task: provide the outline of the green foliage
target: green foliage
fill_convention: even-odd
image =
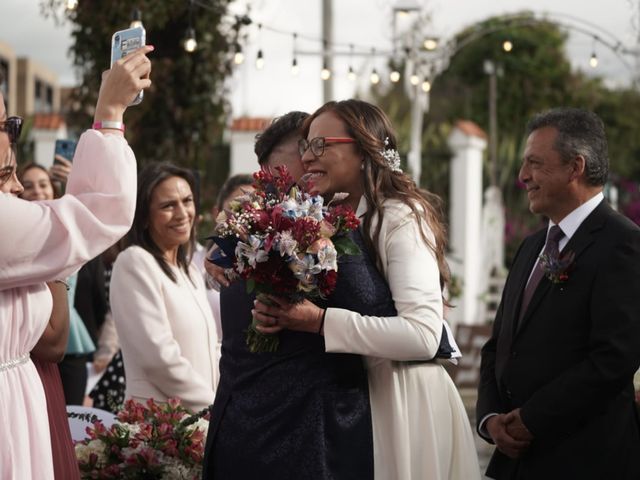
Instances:
[[[183,42],[189,23],[189,2],[182,0],[139,0],[135,2],[120,0],[103,1],[93,0],[81,0],[76,9],[66,17],[72,22],[73,45],[69,51],[82,84],[73,92],[72,109],[68,116],[69,125],[83,131],[90,124],[98,92],[102,72],[109,68],[111,37],[115,31],[128,28],[133,8],[141,9],[148,44],[155,45],[155,51],[151,53],[153,86],[146,92],[142,104],[129,108],[126,114],[127,138],[139,162],[158,161],[169,161],[204,173],[205,199],[213,197],[211,186],[220,186],[228,172],[228,150],[222,147],[222,135],[229,106],[224,81],[231,72],[231,51],[239,32],[239,25],[225,25],[222,18],[226,13],[229,0],[209,0],[202,7],[195,4],[191,17],[199,45],[194,53],[187,53],[183,48]],[[41,9],[47,15],[56,16],[61,9],[62,0],[41,0]]]
[[[456,36],[457,52],[451,59],[449,68],[434,80],[430,96],[430,109],[425,117],[422,141],[423,151],[421,185],[448,200],[450,152],[445,140],[457,119],[470,119],[489,132],[489,76],[483,72],[484,60],[491,60],[502,67],[503,75],[498,78],[498,181],[507,210],[507,264],[522,238],[539,226],[540,220],[529,213],[527,200],[517,181],[518,172],[525,139],[524,134],[527,121],[536,113],[553,107],[572,106],[594,110],[604,121],[608,137],[612,173],[629,178],[640,178],[640,163],[635,161],[640,153],[640,94],[634,90],[609,90],[600,79],[587,78],[583,73],[573,71],[565,52],[567,34],[553,23],[535,20],[530,13],[524,12],[515,18],[493,17],[477,24]],[[374,90],[374,99],[389,115],[399,134],[401,152],[405,155],[409,148],[410,126],[410,102],[401,84],[394,84],[386,91]],[[504,40],[510,40],[514,47],[510,53],[501,49]],[[488,162],[485,162],[484,185],[488,185]]]

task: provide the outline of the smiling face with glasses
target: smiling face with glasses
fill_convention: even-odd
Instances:
[[[16,127],[16,122],[10,119],[19,117],[6,118],[6,112],[4,104],[4,97],[0,91],[0,192],[18,195],[23,191],[22,185],[17,178],[16,171],[15,142],[19,135],[22,122]]]
[[[357,141],[349,135],[347,126],[343,120],[332,112],[328,111],[315,117],[309,126],[308,139],[301,139],[298,144],[305,170],[308,175],[306,179],[312,183],[314,191],[328,198],[339,192],[344,192],[350,194],[346,201],[355,209],[364,191],[364,183],[361,167],[363,163],[363,158],[357,146]]]

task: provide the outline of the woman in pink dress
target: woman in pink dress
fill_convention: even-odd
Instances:
[[[6,435],[0,446],[0,478],[7,480],[39,479],[50,480],[54,478],[46,402],[42,383],[29,355],[44,331],[52,312],[52,298],[45,282],[66,278],[84,263],[99,254],[125,234],[131,225],[135,208],[136,174],[135,157],[123,137],[122,117],[126,107],[139,90],[149,86],[150,63],[146,56],[154,47],[145,47],[118,62],[104,77],[95,111],[96,129],[85,132],[80,139],[65,197],[48,202],[28,202],[16,197],[23,189],[16,176],[15,141],[17,137],[17,121],[13,118],[7,118],[3,98],[0,93],[0,274],[0,422]]]

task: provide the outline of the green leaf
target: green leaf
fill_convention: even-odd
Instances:
[[[247,279],[246,284],[246,290],[248,294],[252,293],[255,288],[255,280],[253,279]]]
[[[337,239],[333,240],[334,245],[338,254],[341,255],[358,255],[361,253],[359,247],[348,237],[344,236]]]

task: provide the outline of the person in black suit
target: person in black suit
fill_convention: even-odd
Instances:
[[[514,258],[495,320],[492,336],[483,348],[477,407],[478,433],[497,447],[488,467],[487,476],[497,479],[640,479],[640,429],[634,401],[633,376],[640,364],[640,228],[613,210],[604,199],[602,191],[608,175],[608,155],[603,123],[593,112],[563,107],[533,117],[527,128],[528,136],[519,178],[525,184],[531,212],[548,217],[549,227],[525,239]]]

